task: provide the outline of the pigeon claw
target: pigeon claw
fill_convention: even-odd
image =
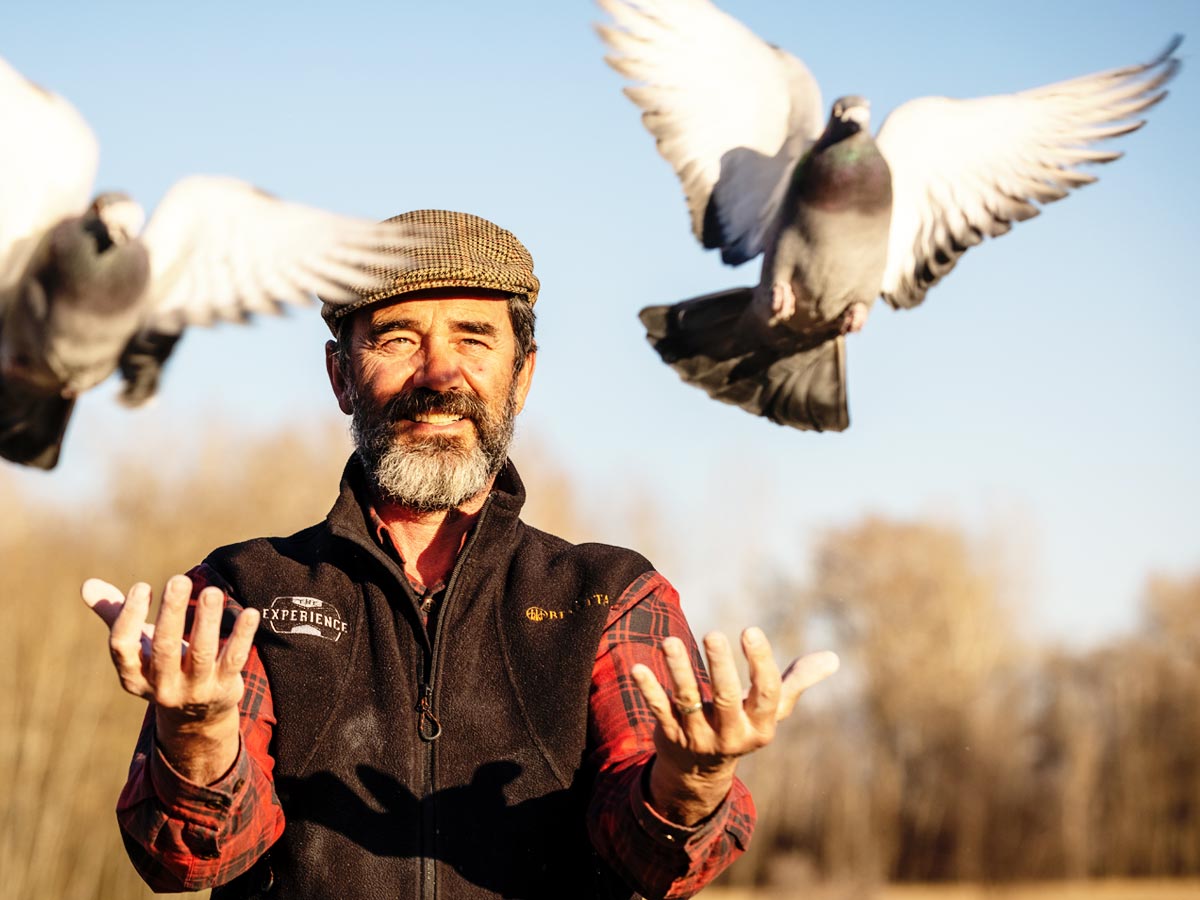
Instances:
[[[861,331],[867,321],[869,310],[866,304],[856,300],[841,313],[840,331],[842,335]]]
[[[772,313],[770,324],[775,324],[789,319],[796,313],[796,295],[790,283],[784,282],[774,282],[772,286],[772,301],[771,305]]]

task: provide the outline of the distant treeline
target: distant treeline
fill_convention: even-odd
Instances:
[[[727,881],[792,885],[809,880],[989,880],[1200,875],[1200,579],[1147,581],[1143,632],[1086,653],[1043,650],[1020,641],[1002,597],[1002,573],[957,530],[937,523],[869,520],[824,533],[805,584],[779,580],[756,594],[764,623],[780,643],[813,648],[834,642],[843,656],[844,670],[806,697],[773,746],[743,768],[760,809],[760,824],[747,857],[732,868]],[[77,599],[82,578],[96,574],[124,587],[139,577],[157,584],[220,544],[257,534],[290,532],[320,517],[332,502],[347,446],[341,425],[231,444],[218,427],[185,454],[155,439],[111,471],[100,494],[49,507],[32,501],[10,469],[0,469],[0,797],[0,898],[95,900],[150,896],[124,857],[113,811],[142,712],[142,703],[121,693],[107,655],[104,628]],[[523,464],[536,525],[579,537],[589,530],[569,478],[549,463]],[[630,533],[653,530],[653,508],[631,511]]]
[[[1032,646],[1015,629],[1002,577],[985,548],[972,546],[959,530],[939,524],[871,519],[823,534],[806,584],[779,583],[757,595],[773,597],[777,632],[834,637],[845,669],[803,701],[796,722],[787,723],[770,755],[752,761],[745,774],[761,804],[761,822],[748,858],[730,872],[732,882],[792,883],[821,878],[842,881],[1017,881],[1060,878],[1171,877],[1200,875],[1200,578],[1147,578],[1140,632],[1082,652]]]

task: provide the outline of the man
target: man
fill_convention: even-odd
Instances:
[[[711,689],[673,588],[637,553],[601,544],[571,545],[519,521],[524,489],[507,453],[515,417],[526,401],[536,361],[533,308],[539,288],[529,253],[513,235],[480,217],[425,209],[396,218],[424,227],[422,244],[398,259],[391,287],[349,305],[322,308],[335,338],[327,346],[327,373],[341,409],[350,416],[357,449],[346,467],[339,498],[325,521],[288,538],[261,539],[219,549],[189,574],[168,580],[153,630],[145,624],[151,588],[139,583],[126,594],[95,578],[84,584],[83,599],[109,623],[111,651],[122,685],[151,703],[117,815],[132,859],[152,887],[166,891],[216,887],[213,896],[486,898],[686,897],[699,890],[746,848],[755,815],[749,794],[733,774],[737,758],[768,743],[801,692],[837,667],[832,653],[805,657],[781,678],[763,633],[749,628],[742,639],[752,681],[744,697],[728,641],[719,633],[705,637]]]

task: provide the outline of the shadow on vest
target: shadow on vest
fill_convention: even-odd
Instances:
[[[360,785],[353,787],[326,770],[303,778],[281,776],[276,784],[280,797],[320,798],[320,802],[288,805],[288,831],[327,830],[351,842],[347,849],[352,855],[359,848],[371,857],[419,860],[426,852],[454,869],[464,880],[501,898],[595,898],[628,900],[633,894],[599,859],[587,838],[585,821],[586,794],[580,785],[513,803],[507,798],[504,790],[522,774],[522,767],[514,761],[498,761],[479,766],[469,784],[441,789],[421,800],[396,779],[372,766],[359,764],[355,769]],[[305,855],[305,865],[320,865],[317,860]]]

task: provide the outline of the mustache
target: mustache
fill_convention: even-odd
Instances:
[[[486,420],[488,412],[485,402],[474,393],[456,390],[442,392],[426,388],[418,388],[389,400],[384,410],[385,419],[392,424],[412,418],[417,415],[435,413],[457,416],[475,421]]]

